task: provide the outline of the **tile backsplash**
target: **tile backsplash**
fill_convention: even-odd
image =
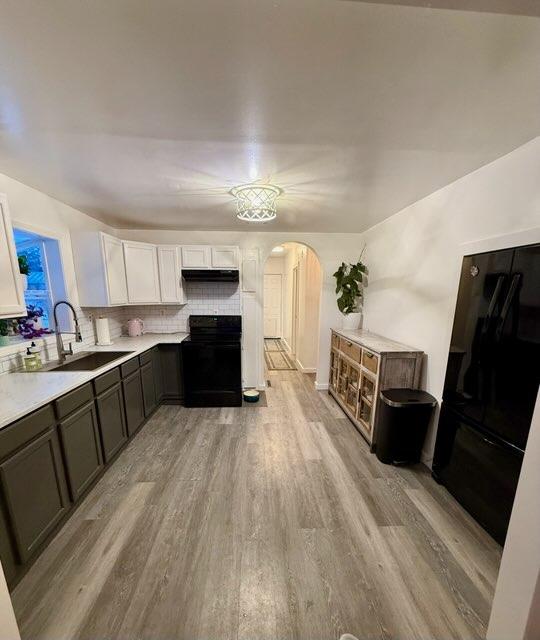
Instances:
[[[144,331],[159,333],[188,332],[188,315],[209,315],[213,314],[232,315],[241,315],[241,297],[238,283],[185,283],[186,305],[147,305],[109,308],[78,308],[77,313],[83,338],[83,343],[73,343],[74,352],[84,350],[96,344],[94,320],[97,317],[108,317],[110,334],[113,341],[127,332],[127,321],[132,318],[140,318],[144,323]],[[11,345],[0,347],[0,374],[20,370],[23,366],[23,357],[31,341],[14,341]],[[57,359],[56,337],[53,335],[34,340],[40,348],[43,361]],[[64,339],[66,345],[71,339],[67,334]]]
[[[188,332],[188,315],[210,315],[214,314],[229,315],[241,315],[241,301],[238,283],[199,283],[189,282],[184,284],[187,304],[183,305],[130,306],[123,308],[123,314],[124,332],[128,320],[132,318],[140,318],[144,323],[144,331],[163,333],[183,331]]]

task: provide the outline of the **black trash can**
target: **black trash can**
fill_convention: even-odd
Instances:
[[[419,462],[423,444],[433,409],[437,403],[435,398],[425,391],[409,389],[388,389],[380,392],[379,414],[375,455],[382,462],[388,464],[410,464]]]

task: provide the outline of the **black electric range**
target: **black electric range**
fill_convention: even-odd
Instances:
[[[225,407],[242,405],[241,342],[242,320],[240,315],[190,315],[189,320],[190,335],[181,343],[184,378],[184,403],[186,407]]]

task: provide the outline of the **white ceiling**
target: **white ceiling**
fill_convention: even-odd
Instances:
[[[361,231],[411,203],[535,137],[540,132],[540,19],[533,17],[334,0],[95,0],[86,3],[69,0],[10,0],[2,3],[0,26],[0,170],[114,226],[189,229],[249,229],[236,219],[228,188],[255,178],[269,180],[285,189],[276,221],[263,230]]]

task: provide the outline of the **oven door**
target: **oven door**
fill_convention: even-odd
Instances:
[[[184,403],[186,407],[211,407],[242,406],[241,356],[241,347],[239,342],[230,343],[183,341],[182,348],[185,398]]]

